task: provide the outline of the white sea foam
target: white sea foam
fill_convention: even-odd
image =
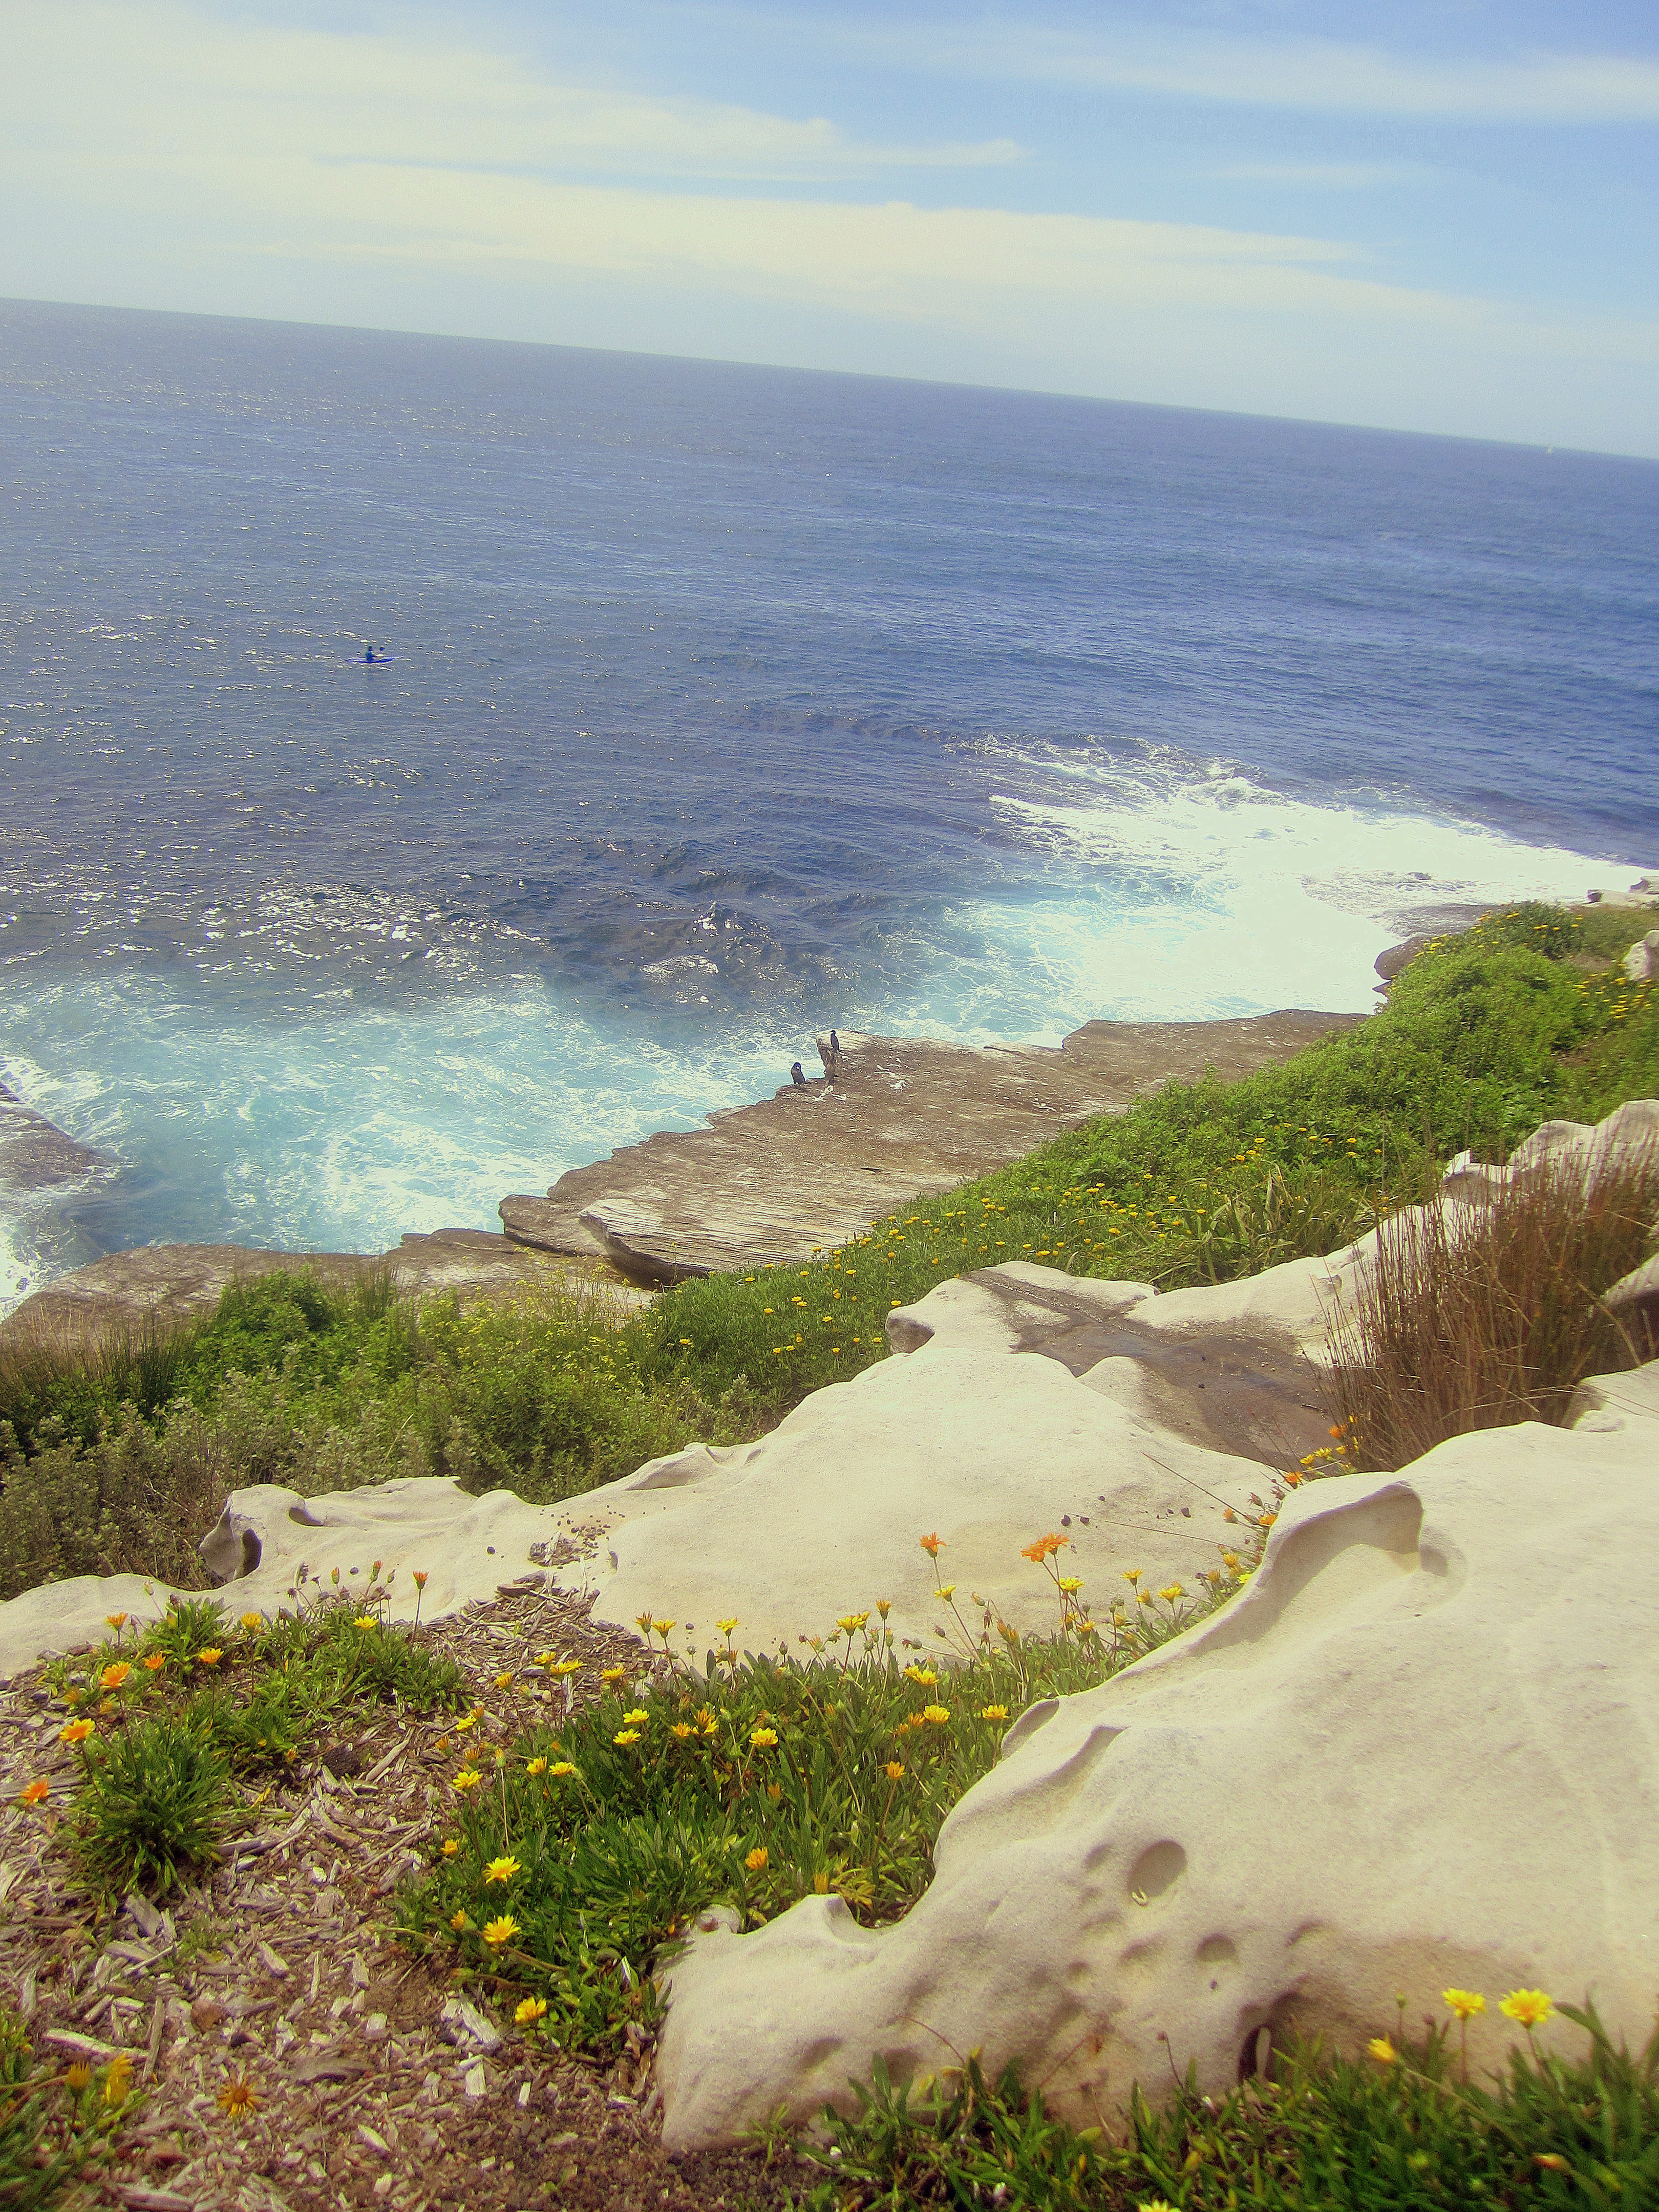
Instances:
[[[974,1037],[1053,1042],[1088,1018],[1192,1020],[1257,1013],[1288,1006],[1358,1012],[1375,1005],[1375,956],[1440,909],[1532,897],[1582,902],[1589,886],[1621,890],[1637,872],[1626,864],[1516,841],[1480,824],[1380,803],[1313,804],[1267,789],[1223,763],[1195,775],[1164,762],[1084,764],[1009,750],[1012,787],[992,799],[998,821],[1021,856],[1005,893],[968,900],[953,911],[951,955],[933,963],[914,995],[894,1014],[903,1027]]]

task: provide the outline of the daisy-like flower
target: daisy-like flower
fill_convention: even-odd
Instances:
[[[124,1686],[132,1671],[131,1662],[118,1662],[106,1668],[100,1675],[100,1685],[106,1692],[114,1692]]]
[[[106,1616],[106,1624],[118,1634],[127,1622],[129,1616],[126,1612],[119,1612]]]
[[[464,1732],[476,1727],[477,1716],[470,1713],[458,1718],[453,1724],[456,1732]]]
[[[258,1630],[264,1625],[264,1615],[258,1612],[250,1610],[240,1616],[240,1624],[244,1630],[251,1634]]]
[[[779,1741],[775,1731],[768,1727],[759,1727],[750,1731],[750,1741],[752,1747],[759,1749],[775,1747]]]
[[[94,1732],[95,1723],[88,1719],[78,1719],[69,1723],[59,1730],[59,1740],[66,1744],[76,1745],[82,1743]]]
[[[740,1624],[738,1619],[734,1618],[719,1620],[715,1624],[718,1631],[729,1638]]]
[[[494,1686],[498,1690],[505,1690],[512,1686],[514,1677],[511,1672],[505,1671],[496,1674],[494,1678]]]
[[[144,1657],[140,1662],[145,1670],[154,1674],[162,1670],[167,1663],[163,1654],[153,1653]]]
[[[1366,2046],[1367,2055],[1380,2064],[1389,2067],[1397,2063],[1398,2055],[1390,2039],[1385,2035],[1369,2039]]]
[[[465,1931],[471,1924],[468,1915],[463,1907],[458,1910],[451,1917],[450,1925],[453,1930],[459,1934]]]
[[[1501,2000],[1499,2010],[1528,2032],[1547,2021],[1554,2009],[1552,1998],[1541,1990],[1516,1990]]]
[[[990,1704],[981,1710],[980,1718],[991,1722],[1006,1722],[1009,1717],[1006,1706],[998,1704]]]
[[[485,1868],[484,1883],[508,1883],[522,1871],[520,1863],[511,1854],[493,1858]]]
[[[766,1846],[761,1845],[750,1850],[745,1858],[744,1864],[750,1873],[758,1873],[765,1869],[769,1863],[769,1854]]]
[[[258,2101],[258,2091],[251,2075],[244,2075],[227,2081],[218,2092],[216,2100],[220,2109],[234,2120],[240,2120],[255,2108]]]
[[[690,1739],[695,1734],[693,1728],[687,1723],[680,1722],[673,1724],[671,1730],[672,1735],[677,1739],[683,1741]]]
[[[949,1711],[939,1705],[931,1705],[923,1709],[921,1718],[935,1725],[944,1725],[948,1723],[950,1717]]]
[[[1484,1994],[1455,1988],[1443,1990],[1443,2000],[1460,2021],[1467,2021],[1471,2016],[1485,2014],[1486,2007]]]
[[[39,1777],[28,1783],[20,1793],[20,1802],[27,1806],[37,1805],[46,1801],[50,1792],[50,1782],[46,1777]]]
[[[548,2009],[547,2001],[544,1998],[532,1996],[520,2000],[515,2009],[515,2023],[521,2027],[533,2027],[545,2016]]]
[[[895,1782],[902,1777],[906,1770],[902,1763],[896,1760],[886,1763],[884,1771],[889,1779]]]
[[[556,1778],[576,1774],[578,1770],[574,1763],[566,1760],[562,1760],[554,1764],[550,1770],[551,1775]]]
[[[372,1631],[377,1627],[379,1624],[375,1615],[363,1614],[355,1618],[352,1624],[354,1627],[362,1632]]]
[[[1070,1595],[1075,1595],[1084,1588],[1083,1578],[1077,1577],[1066,1577],[1059,1579],[1058,1587],[1062,1593]]]
[[[197,1664],[210,1669],[216,1668],[222,1656],[222,1650],[213,1647],[204,1647],[195,1655]]]
[[[866,1625],[869,1616],[867,1611],[838,1617],[836,1626],[842,1632],[850,1638]]]
[[[1167,1602],[1172,1603],[1185,1595],[1182,1586],[1177,1582],[1172,1582],[1170,1585],[1164,1586],[1158,1594]]]
[[[442,1856],[446,1858],[451,1858],[458,1855],[460,1846],[458,1839],[452,1838],[444,1840],[441,1847]]]
[[[639,1731],[632,1729],[625,1729],[613,1735],[613,1743],[619,1747],[629,1747],[637,1743],[640,1740]]]
[[[482,1931],[484,1942],[493,1949],[499,1949],[511,1942],[520,1932],[518,1924],[510,1914],[504,1914],[485,1923]]]
[[[635,1709],[626,1711],[623,1717],[625,1724],[631,1726],[643,1726],[648,1722],[648,1713],[643,1709]]]
[[[462,1768],[453,1778],[452,1787],[457,1793],[464,1795],[480,1786],[482,1777],[478,1771],[470,1766]]]
[[[600,1680],[610,1683],[625,1679],[626,1668],[617,1666],[601,1670]]]
[[[423,1590],[428,1578],[428,1571],[413,1571],[412,1578],[418,1590]]]
[[[545,1756],[538,1756],[526,1762],[526,1772],[529,1776],[535,1777],[545,1774],[548,1769],[548,1761]]]
[[[935,1671],[911,1664],[903,1670],[908,1678],[920,1685],[930,1686],[937,1684],[938,1677]]]
[[[936,1559],[939,1552],[944,1547],[944,1540],[935,1532],[920,1539],[921,1548],[928,1553],[929,1556]]]

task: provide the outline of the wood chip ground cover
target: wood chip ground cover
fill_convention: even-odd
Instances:
[[[472,1985],[465,1993],[477,2034],[443,1970],[399,1948],[392,1930],[392,1895],[446,1816],[445,1722],[365,1707],[259,1809],[262,1823],[205,1883],[172,1899],[164,1915],[141,1903],[101,1916],[53,1835],[76,1778],[74,1756],[58,1740],[66,1713],[39,1672],[0,1686],[0,2001],[23,2017],[39,2058],[55,2065],[131,2052],[135,2089],[109,2165],[88,2176],[88,2201],[145,2212],[392,2207],[404,2212],[567,2206],[574,2212],[756,2212],[782,2201],[787,2178],[755,2152],[673,2160],[660,2146],[650,2034],[636,2033],[618,2063],[605,2066],[526,2039]],[[420,1633],[456,1661],[501,1741],[563,1708],[563,1691],[542,1688],[527,1661],[552,1644],[587,1662],[579,1684],[618,1660],[641,1666],[637,1640],[591,1623],[580,1600],[526,1586]],[[255,2102],[240,2118],[221,2109],[221,2094],[233,2081],[251,2083]],[[45,1808],[20,1802],[24,1786],[44,1773],[53,1785]]]

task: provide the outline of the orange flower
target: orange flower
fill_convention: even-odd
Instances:
[[[68,1724],[59,1731],[59,1740],[71,1745],[79,1745],[94,1732],[94,1723],[88,1719],[79,1719]]]
[[[105,1668],[100,1677],[100,1686],[106,1691],[112,1692],[120,1689],[132,1672],[131,1662],[118,1662]]]
[[[943,1540],[934,1533],[920,1539],[921,1547],[936,1559],[940,1550],[943,1547]]]
[[[222,1650],[212,1647],[205,1647],[196,1654],[197,1664],[210,1668],[216,1668],[222,1656]]]
[[[166,1662],[164,1655],[158,1653],[153,1653],[143,1658],[141,1663],[145,1669],[152,1674],[161,1671],[165,1666]]]
[[[27,1784],[20,1794],[20,1801],[26,1805],[33,1806],[43,1802],[49,1795],[50,1783],[46,1778],[40,1777]]]

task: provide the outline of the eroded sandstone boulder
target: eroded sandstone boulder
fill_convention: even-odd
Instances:
[[[1659,1744],[1646,1705],[1659,1661],[1659,1609],[1639,1561],[1659,1538],[1659,1362],[1585,1390],[1581,1431],[1532,1425],[1456,1438],[1396,1476],[1349,1476],[1312,1485],[1289,1501],[1248,1589],[1212,1621],[1092,1692],[1034,1709],[1011,1733],[1000,1765],[959,1804],[939,1836],[934,1883],[904,1922],[879,1932],[860,1928],[837,1897],[811,1898],[758,1933],[702,1932],[674,1966],[659,2065],[668,2142],[678,2149],[731,2139],[781,2109],[804,2123],[883,2060],[900,2082],[979,2050],[988,2075],[1016,2059],[1053,2109],[1084,2125],[1195,2063],[1203,2089],[1224,2093],[1278,2039],[1316,2032],[1345,2050],[1394,2023],[1398,1992],[1415,2017],[1449,1984],[1486,1991],[1492,2009],[1471,2027],[1471,2063],[1496,2063],[1509,2032],[1495,1999],[1518,1984],[1594,2000],[1608,2026],[1638,2046],[1651,2028],[1659,1966]]]

